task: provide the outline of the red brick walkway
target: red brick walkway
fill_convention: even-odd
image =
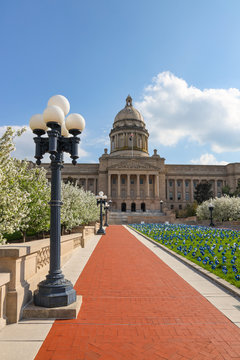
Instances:
[[[125,229],[121,226],[110,226],[107,230],[107,234],[102,237],[75,286],[78,294],[83,295],[83,304],[77,320],[55,321],[36,358],[38,360],[122,360],[199,359],[240,359],[240,330],[233,324],[219,311]]]

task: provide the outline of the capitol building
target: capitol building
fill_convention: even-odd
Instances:
[[[62,181],[76,181],[79,186],[96,194],[102,190],[112,202],[112,210],[120,212],[162,212],[163,208],[167,210],[181,210],[189,203],[194,202],[194,190],[198,183],[207,181],[211,183],[214,196],[221,197],[223,188],[227,183],[234,191],[240,178],[240,163],[231,163],[227,165],[172,165],[165,163],[165,159],[154,150],[153,154],[149,154],[148,147],[149,134],[142,115],[132,104],[132,98],[128,95],[124,109],[118,112],[115,118],[109,135],[110,139],[110,149],[105,149],[97,164],[65,164],[62,173]],[[49,171],[49,164],[42,165]]]

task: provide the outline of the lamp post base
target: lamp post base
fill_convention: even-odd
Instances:
[[[34,304],[38,306],[46,307],[51,308],[65,306],[72,304],[76,301],[76,292],[73,287],[72,283],[70,281],[63,278],[64,279],[60,279],[52,281],[48,279],[43,281],[38,284],[38,289],[34,293]]]
[[[101,235],[105,234],[105,230],[103,228],[99,228],[97,232],[98,235]]]

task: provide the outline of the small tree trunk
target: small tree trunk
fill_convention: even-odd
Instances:
[[[26,234],[26,231],[22,231],[23,240],[24,244],[26,241],[26,236],[27,238]]]

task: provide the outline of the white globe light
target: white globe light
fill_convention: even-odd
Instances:
[[[64,114],[63,110],[59,107],[55,105],[51,105],[46,108],[43,113],[43,119],[46,124],[50,122],[58,123],[61,126],[64,121]]]
[[[100,198],[101,197],[104,195],[103,191],[100,191],[99,194]]]
[[[69,113],[70,109],[70,104],[67,98],[61,95],[55,95],[51,97],[48,102],[48,106],[55,105],[59,107],[63,110],[65,116]]]
[[[85,126],[85,121],[83,117],[79,114],[75,113],[71,113],[66,119],[65,122],[67,130],[71,130],[75,129],[80,131],[82,132],[84,130]]]
[[[46,131],[47,129],[46,123],[45,123],[43,119],[43,115],[41,114],[36,114],[34,115],[30,118],[29,125],[32,131],[39,129]]]
[[[65,137],[68,137],[69,135],[69,133],[65,126],[64,122],[61,127],[61,135]]]

